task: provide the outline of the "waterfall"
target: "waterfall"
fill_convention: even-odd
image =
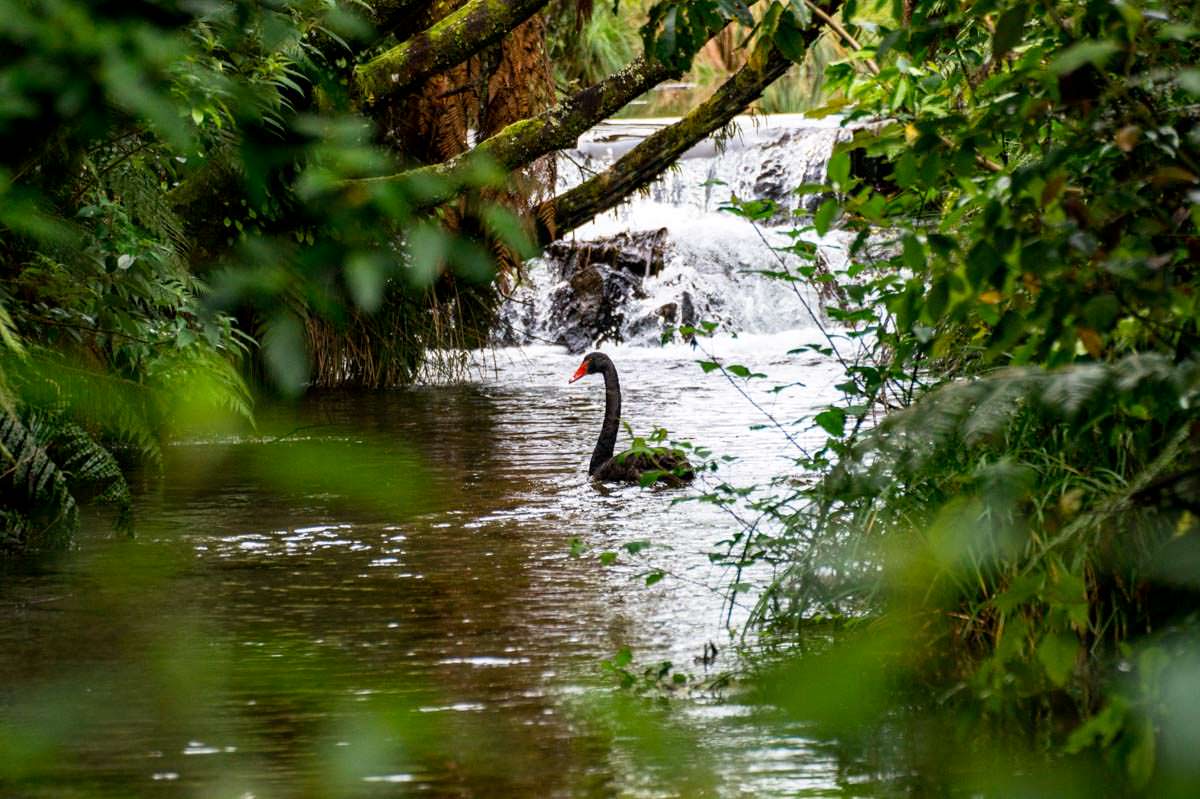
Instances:
[[[543,256],[527,264],[523,282],[501,309],[500,344],[558,343],[577,353],[604,341],[656,345],[667,328],[709,320],[734,333],[775,333],[814,325],[807,308],[819,309],[821,301],[807,284],[782,281],[761,275],[763,271],[793,270],[804,263],[796,256],[776,250],[794,241],[790,235],[820,198],[796,195],[792,189],[803,184],[823,182],[834,145],[849,134],[837,119],[809,120],[797,114],[737,119],[723,140],[709,139],[689,150],[677,165],[641,193],[547,248]],[[672,120],[613,120],[594,128],[558,160],[558,192],[565,191],[604,169],[648,135]],[[742,199],[771,199],[782,209],[770,222],[753,224],[720,208],[733,196]],[[822,238],[810,231],[801,237],[816,244],[819,264],[837,270],[844,264],[846,237],[832,233]]]

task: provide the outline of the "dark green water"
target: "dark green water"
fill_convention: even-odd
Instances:
[[[101,518],[90,522],[76,551],[36,567],[10,568],[0,582],[0,797],[673,796],[841,795],[850,780],[831,755],[767,712],[696,692],[653,703],[613,690],[597,664],[627,646],[645,661],[669,660],[695,680],[731,666],[719,588],[725,576],[711,567],[705,554],[733,525],[724,511],[697,503],[673,504],[678,492],[606,491],[588,483],[584,471],[603,404],[599,386],[565,383],[578,359],[550,350],[509,361],[477,383],[362,396],[320,395],[291,410],[264,409],[258,431],[218,441],[180,442],[168,448],[163,477],[142,480],[134,541],[114,538]],[[780,451],[767,432],[748,434],[747,411],[720,381],[697,382],[690,352],[625,359],[626,417],[641,431],[657,424],[743,458],[733,476],[753,477],[778,467]],[[656,546],[603,568],[597,554],[643,539]],[[710,668],[699,659],[711,640],[723,653]],[[640,575],[660,567],[670,575],[647,589]]]

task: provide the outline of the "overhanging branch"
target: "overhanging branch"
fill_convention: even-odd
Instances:
[[[420,205],[430,207],[448,201],[471,186],[473,178],[486,170],[509,172],[518,169],[551,152],[573,146],[582,133],[664,80],[677,77],[681,70],[642,57],[600,82],[579,92],[566,101],[533,117],[513,123],[464,154],[442,163],[387,176],[363,179],[354,183],[399,183],[412,186],[422,197]]]
[[[546,5],[549,0],[471,0],[430,27],[372,59],[355,69],[355,89],[364,102],[369,105],[392,93],[403,91],[438,73],[457,65],[500,39]]]
[[[729,122],[772,83],[785,73],[791,62],[773,47],[761,64],[747,64],[730,77],[710,98],[677,122],[661,129],[642,141],[605,171],[561,195],[539,205],[535,211],[539,244],[544,245],[621,203],[633,192],[653,181],[690,148]]]

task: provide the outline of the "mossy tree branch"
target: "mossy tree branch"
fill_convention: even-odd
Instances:
[[[457,65],[484,48],[498,41],[546,5],[549,0],[471,0],[428,28],[356,68],[355,88],[364,103],[370,105],[390,94],[403,91],[438,73]]]
[[[480,174],[514,171],[551,152],[573,146],[582,133],[664,80],[679,77],[681,69],[642,57],[600,82],[579,92],[560,104],[533,117],[513,123],[460,156],[439,164],[413,169],[394,175],[358,180],[353,183],[396,182],[413,187],[413,194],[421,196],[420,207],[431,207],[448,201],[469,188]]]
[[[621,203],[632,193],[653,181],[690,148],[728,123],[771,84],[785,73],[792,62],[773,47],[761,63],[751,62],[736,72],[707,100],[679,121],[661,129],[645,139],[606,170],[576,187],[541,204],[535,212],[539,245],[544,245]]]

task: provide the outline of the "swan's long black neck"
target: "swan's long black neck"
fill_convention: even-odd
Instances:
[[[618,432],[621,409],[621,393],[616,369],[611,361],[606,358],[600,364],[600,370],[603,374],[605,385],[605,412],[603,425],[589,465],[589,474],[594,474],[600,466],[613,457]]]

